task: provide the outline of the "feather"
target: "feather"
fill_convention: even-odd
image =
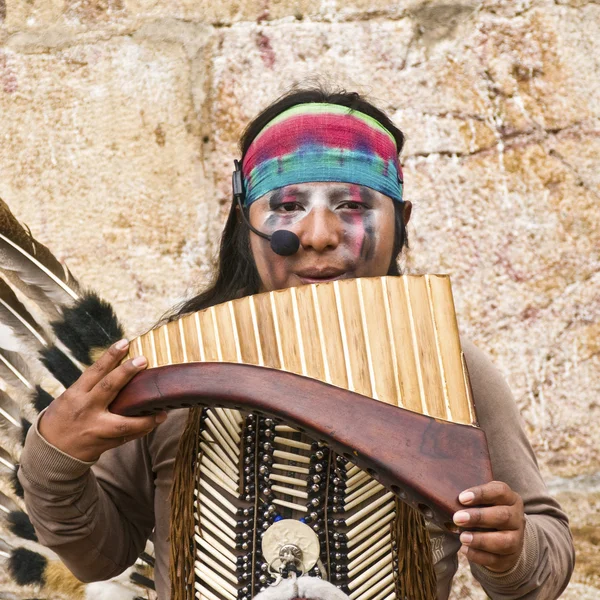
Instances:
[[[7,522],[7,527],[10,532],[16,536],[26,540],[37,542],[38,539],[33,526],[27,514],[19,509],[8,512],[5,518]]]
[[[71,307],[65,308],[61,320],[52,323],[53,330],[58,338],[70,351],[77,361],[90,366],[104,350],[124,336],[124,332],[111,305],[92,291],[86,291],[82,297]]]
[[[51,346],[40,350],[41,360],[44,365],[61,384],[66,388],[70,387],[79,377],[82,373],[80,369],[70,360],[68,356],[55,346]]]
[[[24,446],[26,437],[32,424],[29,420],[25,418],[21,418],[21,429],[20,440],[21,446]]]
[[[10,554],[8,565],[8,569],[11,576],[17,584],[22,586],[30,584],[39,585],[43,585],[45,580],[44,577],[44,572],[48,564],[48,560],[42,555],[36,552],[21,547],[13,550]]]
[[[17,390],[24,391],[29,394],[35,390],[35,386],[32,379],[29,367],[23,358],[18,352],[0,349],[0,377]]]
[[[8,394],[1,390],[0,391],[0,426],[6,426],[8,430],[13,430],[15,428],[20,428],[22,424],[21,421],[20,406],[13,400],[12,400]]]
[[[130,589],[116,579],[109,581],[96,582],[85,585],[81,582],[58,560],[52,560],[40,553],[24,547],[14,548],[0,540],[0,555],[7,559],[9,574],[18,586],[35,585],[40,587],[42,592],[54,596],[58,594],[71,600],[134,600],[141,591],[138,587],[136,592]]]
[[[43,410],[48,407],[53,400],[53,396],[44,389],[39,385],[37,385],[35,393],[32,402],[34,408],[39,414]]]
[[[129,587],[120,582],[120,580],[113,580],[109,581],[95,582],[87,585],[85,589],[85,600],[135,600],[141,591],[138,587],[137,592],[135,592]]]
[[[11,474],[16,471],[17,467],[15,461],[9,452],[7,452],[4,448],[0,447],[0,472]]]
[[[9,285],[0,277],[0,327],[9,327],[12,331],[12,336],[16,336],[19,341],[29,342],[32,348],[36,348],[41,345],[44,346],[49,344],[42,328],[23,304],[19,300]],[[4,342],[10,338],[0,329],[0,339],[2,339],[2,347],[11,350],[18,350],[19,348],[8,347]]]
[[[9,480],[10,485],[12,489],[17,497],[23,499],[24,497],[24,490],[18,478],[18,464],[15,464],[15,469],[10,471]]]
[[[142,561],[152,568],[155,566],[155,558],[146,551],[144,551],[139,555],[138,560]]]
[[[12,512],[20,510],[17,504],[8,496],[0,491],[0,514],[5,516],[10,514]]]
[[[18,299],[10,287],[0,277],[0,376],[21,396],[25,396],[20,400],[48,405],[52,398],[35,380],[30,369],[31,363],[39,360],[38,353],[49,352],[53,358],[49,363],[50,367],[58,368],[60,373],[69,372],[69,373],[80,372],[70,359],[59,349],[51,345],[49,340],[41,327]],[[2,408],[2,402],[0,398],[0,409]],[[0,417],[4,416],[0,410]]]
[[[137,585],[144,587],[151,590],[155,590],[155,584],[153,580],[140,573],[133,571],[130,576],[130,580]]]
[[[5,202],[0,199],[0,268],[11,283],[39,305],[41,309],[53,318],[61,314],[57,306],[69,305],[79,297],[79,285],[67,268],[59,262],[45,246],[35,240],[29,230],[25,229],[16,219]]]

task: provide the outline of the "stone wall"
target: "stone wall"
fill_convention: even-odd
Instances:
[[[364,92],[385,110],[408,135],[404,155],[406,197],[414,203],[407,270],[452,273],[461,329],[492,356],[510,382],[544,473],[571,516],[580,559],[566,598],[597,598],[600,593],[600,197],[600,6],[598,0],[406,0],[396,3],[379,0],[75,0],[0,0],[0,198],[87,283],[113,302],[132,335],[153,323],[168,307],[206,281],[229,199],[230,174],[240,131],[257,112],[295,82],[320,79]],[[455,587],[455,598],[480,597],[464,570]]]

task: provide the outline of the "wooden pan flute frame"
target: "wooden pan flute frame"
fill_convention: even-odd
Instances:
[[[476,427],[448,422],[409,411],[312,379],[273,369],[242,364],[218,363],[190,363],[151,369],[138,374],[122,391],[110,407],[111,412],[127,416],[148,415],[161,410],[195,406],[218,406],[263,414],[281,419],[327,445],[365,470],[403,500],[417,506],[425,516],[453,532],[452,514],[461,508],[457,497],[462,490],[493,480],[484,432]]]
[[[363,278],[297,287],[245,297],[190,314],[152,330],[131,342],[129,357],[142,354],[148,358],[149,368],[137,376],[122,392],[110,410],[124,414],[147,414],[161,409],[196,405],[236,407],[245,412],[257,411],[272,416],[306,431],[369,472],[405,500],[414,502],[443,525],[460,506],[456,496],[465,489],[493,479],[484,434],[478,427],[464,358],[462,354],[449,277],[441,275]]]

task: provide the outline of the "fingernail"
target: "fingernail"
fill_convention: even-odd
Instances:
[[[132,364],[136,367],[141,367],[147,364],[147,360],[144,356],[140,356],[133,359]]]
[[[473,492],[462,492],[459,496],[459,500],[462,504],[466,504],[470,503],[474,500],[475,496]]]
[[[465,555],[467,554],[469,549],[468,546],[464,546],[464,545],[460,548],[459,552]]]
[[[460,540],[462,544],[466,544],[466,545],[470,544],[473,540],[473,536],[472,533],[468,532],[462,532],[460,536]]]
[[[167,414],[163,412],[158,414],[155,417],[155,422],[158,424],[160,424],[164,422],[167,418]]]
[[[464,511],[460,511],[456,513],[455,512],[453,519],[455,524],[460,525],[467,523],[470,519],[470,515],[468,512]]]
[[[127,339],[122,339],[115,344],[115,348],[118,350],[122,350],[126,348],[128,346],[129,342]]]

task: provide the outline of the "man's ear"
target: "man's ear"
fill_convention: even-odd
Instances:
[[[410,220],[410,219],[412,212],[412,203],[409,201],[404,201],[403,212],[403,216],[404,224],[407,225]]]

